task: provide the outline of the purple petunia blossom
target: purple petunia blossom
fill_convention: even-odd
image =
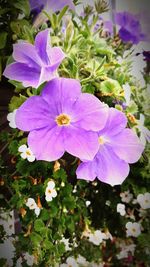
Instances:
[[[141,41],[145,41],[146,40],[146,36],[142,31],[138,16],[132,14],[128,12],[119,12],[115,14],[115,23],[119,25],[120,26],[119,35],[122,40],[122,41],[126,42],[130,42],[133,44],[137,44]]]
[[[136,134],[130,129],[125,128],[127,123],[126,116],[121,112],[113,108],[109,108],[109,114],[108,119],[104,128],[99,133],[99,150],[95,157],[92,161],[86,162],[82,162],[77,169],[76,174],[77,174],[77,178],[82,179],[93,181],[96,177],[103,182],[107,183],[113,186],[122,183],[129,173],[129,163],[133,163],[139,160],[144,148]]]
[[[62,157],[65,151],[73,155],[81,158],[85,160],[92,160],[97,152],[98,150],[98,136],[97,131],[103,128],[106,122],[108,114],[108,106],[102,103],[93,95],[86,93],[81,93],[80,83],[75,79],[57,78],[49,82],[42,91],[41,96],[34,96],[25,101],[21,107],[16,111],[16,126],[21,130],[30,132],[28,136],[28,144],[35,156],[37,160],[54,161]]]
[[[56,12],[61,10],[63,7],[68,6],[69,6],[70,9],[74,10],[75,7],[72,0],[56,0],[58,1],[54,0],[29,0],[31,10],[36,13],[42,11],[40,10],[44,10],[48,13],[52,11],[52,12]]]
[[[3,75],[12,80],[15,80],[23,83],[23,86],[26,87],[31,86],[36,88],[40,86],[43,82],[48,81],[56,77],[57,75],[56,71],[60,64],[63,59],[64,59],[65,55],[62,50],[58,47],[50,47],[50,33],[48,29],[40,32],[36,36],[34,45],[24,41],[20,41],[18,44],[14,44],[13,51],[13,57],[16,62],[13,63],[7,66],[3,74]]]

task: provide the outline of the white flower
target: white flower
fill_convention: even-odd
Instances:
[[[131,89],[128,83],[127,83],[122,86],[124,90],[124,96],[126,103],[127,106],[129,106],[131,102]]]
[[[86,201],[85,203],[87,208],[91,203],[91,201]]]
[[[127,203],[128,203],[132,200],[133,196],[134,195],[130,193],[129,190],[127,191],[121,192],[120,195],[122,202]]]
[[[18,149],[19,152],[21,152],[21,155],[20,155],[23,159],[27,159],[29,162],[33,162],[35,159],[35,157],[33,153],[30,148],[29,148],[24,144],[25,145],[21,145]]]
[[[24,254],[24,258],[29,266],[33,266],[34,261],[34,257],[28,253],[27,252]]]
[[[77,263],[82,266],[87,266],[88,264],[86,260],[83,256],[79,255],[78,254]]]
[[[68,257],[65,264],[61,264],[60,267],[78,267],[79,266],[77,262],[73,257],[69,257],[69,259]]]
[[[127,223],[126,224],[126,230],[127,228],[126,233],[127,237],[131,236],[136,237],[140,235],[141,233],[141,225],[140,224],[136,222],[132,223],[133,222],[129,222]]]
[[[34,210],[35,213],[37,217],[38,217],[40,213],[40,209],[37,205],[34,199],[32,198],[28,198],[27,203],[26,201],[26,206],[29,207],[30,210]]]
[[[146,192],[145,194],[139,194],[137,197],[137,201],[140,205],[142,209],[149,209],[150,207],[150,193]]]
[[[125,209],[125,205],[120,203],[118,203],[117,206],[117,212],[120,213],[121,216],[124,216],[126,213]]]
[[[97,230],[93,233],[90,233],[89,236],[89,241],[96,245],[100,245],[101,242],[102,244],[103,239],[107,238],[106,237],[105,233],[103,233],[99,230]]]
[[[7,115],[7,119],[9,122],[9,126],[12,128],[17,128],[15,121],[15,118],[17,109],[15,109],[15,110]]]
[[[72,250],[71,249],[69,246],[69,239],[65,239],[64,236],[61,240],[61,242],[63,242],[65,246],[65,250],[68,251]]]
[[[135,244],[131,244],[129,245],[123,245],[119,254],[117,254],[117,258],[120,259],[127,258],[128,256],[129,251],[133,256],[134,254],[136,245]]]
[[[55,188],[55,184],[54,181],[49,181],[45,192],[45,197],[46,201],[53,201],[51,200],[57,196],[57,193],[55,189],[53,188]]]
[[[26,201],[26,206],[29,207],[30,210],[32,210],[36,209],[37,205],[34,199],[32,198],[28,198],[27,203]]]
[[[41,209],[37,206],[34,211],[37,217],[39,216]]]
[[[137,124],[138,123],[136,127],[139,131],[140,133],[140,139],[142,144],[145,145],[147,140],[149,143],[150,141],[150,133],[149,129],[148,129],[144,126],[145,116],[142,114],[140,114],[140,118],[141,119],[137,120]]]
[[[125,250],[121,250],[119,254],[116,255],[119,260],[125,258],[129,257],[128,256],[128,252]]]

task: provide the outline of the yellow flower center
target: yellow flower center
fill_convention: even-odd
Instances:
[[[133,230],[131,231],[136,232],[136,229],[134,228],[131,229]]]
[[[103,145],[106,141],[104,137],[102,136],[101,135],[98,139],[100,145]]]
[[[65,126],[69,125],[71,120],[70,116],[69,116],[65,114],[61,114],[57,116],[55,120],[58,126]]]
[[[26,153],[29,157],[31,155],[30,151],[27,150]]]

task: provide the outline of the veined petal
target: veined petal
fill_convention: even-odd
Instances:
[[[74,79],[58,78],[47,83],[45,87],[43,88],[42,93],[42,98],[48,103],[55,114],[58,115],[58,114],[72,112],[72,107],[74,103],[77,99],[81,93],[81,88],[80,83],[76,80]]]
[[[96,178],[97,174],[96,172],[97,168],[96,161],[93,159],[92,161],[86,162],[82,162],[78,167],[76,171],[77,178],[79,179],[83,179],[88,181],[92,181]]]
[[[87,130],[96,131],[100,130],[105,126],[108,116],[108,106],[104,104],[97,98],[91,94],[85,93],[79,97],[74,105],[73,118],[73,122],[75,122],[74,126],[80,127]]]
[[[34,44],[37,51],[39,55],[42,60],[46,65],[50,65],[50,62],[48,54],[49,50],[50,48],[51,50],[50,39],[50,30],[48,29],[45,30],[40,32],[36,35],[35,42]]]
[[[107,183],[113,186],[115,185],[122,184],[122,183],[128,175],[129,173],[129,164],[124,161],[118,158],[111,148],[112,147],[102,146],[96,156],[97,164],[97,175],[98,179],[105,183]]]
[[[28,67],[38,68],[38,64],[39,65],[41,66],[43,63],[38,54],[34,46],[34,45],[31,44],[26,42],[20,42],[18,43],[13,45],[13,58],[17,61],[21,63],[24,63],[28,65]]]
[[[51,67],[51,71],[55,71],[58,68],[62,61],[65,57],[66,56],[62,50],[61,48],[57,47],[53,47],[51,48],[47,51],[49,58]]]
[[[33,96],[28,99],[17,109],[15,119],[17,128],[24,131],[30,131],[34,129],[37,129],[42,128],[46,126],[51,127],[51,128],[56,125],[53,115],[51,112],[50,108],[46,102],[39,96]]]
[[[103,130],[99,132],[99,135],[107,135],[107,132],[109,136],[113,136],[119,133],[124,129],[125,129],[127,123],[127,119],[124,113],[114,108],[109,108],[109,115],[107,120],[106,125]]]
[[[70,126],[64,129],[64,142],[65,150],[72,155],[78,157],[83,160],[87,161],[88,160],[92,160],[96,154],[99,148],[98,137],[97,133],[89,131],[85,131],[85,130]]]
[[[124,129],[122,132],[117,135],[112,137],[111,140],[111,146],[116,155],[121,159],[129,163],[134,163],[139,160],[144,149],[144,145],[141,144],[140,140],[134,132],[130,129]]]
[[[23,63],[13,63],[9,65],[8,65],[5,70],[3,74],[6,77],[12,80],[16,80],[17,81],[22,82],[25,87],[32,86],[32,87],[36,87],[38,83],[40,75],[40,68],[39,70],[34,68],[30,67]]]
[[[46,127],[39,130],[34,130],[29,133],[28,138],[28,144],[36,158],[38,160],[53,161],[58,159],[61,158],[64,153],[64,146],[63,135],[63,131],[62,127],[57,127],[57,126],[51,129],[50,127]]]
[[[57,75],[56,68],[54,72],[52,67],[43,67],[41,68],[41,72],[40,74],[38,83],[36,87],[38,88],[41,84],[47,81],[49,81],[57,77],[58,73]]]

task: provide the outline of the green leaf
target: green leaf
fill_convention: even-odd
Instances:
[[[4,48],[6,44],[7,38],[8,33],[6,32],[1,32],[0,35],[0,49],[3,49]]]
[[[67,10],[68,10],[68,6],[65,6],[60,12],[58,16],[58,23],[60,23]]]
[[[42,228],[45,228],[45,224],[44,223],[41,219],[37,219],[34,223],[34,227],[35,231],[40,232],[44,229]]]
[[[9,107],[9,111],[11,112],[16,109],[20,107],[25,101],[27,98],[25,96],[21,95],[19,97],[15,96],[13,96],[10,102]]]
[[[40,247],[40,244],[42,240],[42,236],[41,235],[34,232],[34,234],[33,232],[30,236],[32,242],[35,247],[39,247],[38,246]]]
[[[109,78],[109,79],[102,82],[100,88],[102,93],[105,94],[119,95],[122,89],[119,83],[117,82],[119,81],[114,80]]]
[[[18,0],[20,1],[15,1],[13,4],[16,8],[22,11],[25,15],[25,16],[29,16],[30,12],[30,8],[29,1],[27,0]]]
[[[52,242],[50,242],[47,238],[45,241],[44,239],[43,246],[48,250],[53,248],[53,246]]]

